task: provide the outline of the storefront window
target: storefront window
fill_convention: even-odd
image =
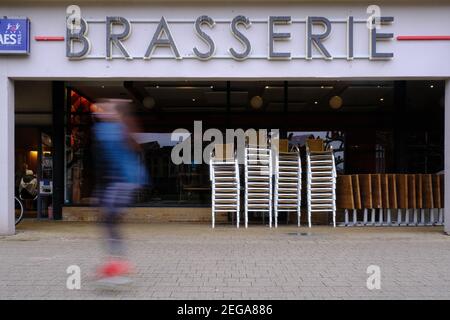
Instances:
[[[99,98],[103,97],[132,99],[136,106],[125,116],[137,123],[134,136],[141,147],[140,160],[144,162],[150,177],[149,183],[139,190],[134,204],[140,206],[210,206],[211,192],[208,164],[193,163],[175,164],[171,157],[173,149],[179,142],[171,140],[171,132],[179,127],[189,132],[194,132],[194,123],[201,121],[202,131],[212,128],[222,131],[226,129],[279,129],[281,136],[303,149],[308,137],[321,138],[327,146],[333,146],[337,172],[343,174],[382,173],[400,172],[425,173],[442,170],[443,164],[442,114],[443,82],[402,81],[199,81],[155,82],[138,81],[129,83],[71,83],[70,98],[66,112],[66,205],[88,205],[92,203],[95,185],[95,176],[91,145],[92,114],[96,105],[86,97]]]
[[[178,143],[171,140],[171,133],[138,132],[133,134],[136,141],[140,144],[142,152],[138,155],[147,169],[150,176],[148,183],[138,190],[134,204],[140,206],[202,205],[210,204],[210,187],[208,165],[202,164],[187,164],[175,165],[171,159],[172,148]],[[74,91],[70,91],[70,105],[67,112],[66,141],[66,180],[65,203],[70,205],[89,205],[95,202],[95,166],[91,148],[92,140],[91,132],[92,124],[92,113],[95,107],[94,103],[83,97]]]
[[[134,133],[135,139],[141,146],[145,163],[149,171],[151,180],[147,189],[143,190],[137,203],[153,206],[164,205],[168,206],[172,205],[193,204],[209,204],[211,191],[209,179],[209,167],[205,164],[182,164],[178,165],[174,164],[171,158],[172,149],[179,142],[171,141],[171,133]]]

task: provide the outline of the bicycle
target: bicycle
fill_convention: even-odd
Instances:
[[[24,207],[21,201],[18,197],[15,197],[15,225],[17,225],[22,221],[24,214]]]
[[[22,178],[19,185],[17,196],[15,196],[15,225],[19,224],[22,220],[24,216],[24,206],[22,201],[30,200],[35,201],[38,197],[38,188],[37,190],[38,183],[37,178],[34,174],[32,170],[27,170],[25,175]]]

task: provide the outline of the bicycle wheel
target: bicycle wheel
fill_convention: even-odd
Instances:
[[[23,218],[24,208],[22,202],[16,196],[15,198],[15,225],[19,224],[22,220]]]

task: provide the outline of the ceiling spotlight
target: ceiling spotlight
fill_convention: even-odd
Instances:
[[[324,86],[322,84],[321,89],[324,89]]]
[[[317,105],[318,103],[318,101],[316,101],[313,103]]]
[[[159,88],[159,85],[156,85],[156,88]]]
[[[434,85],[430,85],[430,88],[434,88]]]
[[[329,104],[332,109],[338,109],[342,107],[343,101],[341,97],[339,96],[334,96],[329,100]]]
[[[192,101],[195,102],[197,100],[194,98],[192,98]]]
[[[103,85],[100,87],[103,89],[106,87]]]
[[[256,110],[261,108],[263,105],[263,101],[262,97],[258,96],[255,96],[251,98],[250,103],[251,107]]]
[[[211,89],[214,89],[214,86],[210,86]]]
[[[265,89],[269,89],[269,86],[265,86]]]
[[[155,106],[155,99],[153,97],[149,96],[148,96],[144,98],[142,102],[143,106],[148,109],[153,109]]]
[[[384,98],[380,98],[380,101],[383,102],[384,100]]]

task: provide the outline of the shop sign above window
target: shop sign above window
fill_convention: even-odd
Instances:
[[[266,19],[252,19],[241,14],[228,19],[219,19],[206,15],[202,15],[194,19],[167,19],[163,16],[157,19],[130,19],[120,16],[108,16],[103,19],[88,19],[80,18],[76,27],[68,25],[66,30],[66,56],[70,59],[99,58],[110,59],[117,58],[129,60],[136,59],[150,60],[155,58],[174,59],[178,60],[187,59],[207,60],[212,59],[232,59],[236,60],[257,59],[280,60],[302,59],[306,60],[319,59],[329,60],[338,59],[351,60],[355,59],[384,60],[392,59],[394,55],[388,46],[381,47],[382,43],[394,39],[394,34],[381,29],[394,22],[394,16],[382,16],[377,19],[378,26],[373,28],[365,27],[369,19],[350,16],[340,19],[333,19],[321,16],[310,16],[300,19],[289,16],[270,16]],[[89,34],[88,31],[92,25],[98,29],[100,24],[102,31],[102,40]],[[337,54],[327,39],[337,37],[334,46],[338,43],[342,53]],[[265,53],[255,54],[254,47],[261,48],[261,41],[267,43]],[[92,46],[105,48],[101,55],[91,55]],[[229,29],[229,33],[215,33],[218,24]],[[286,48],[286,44],[292,47],[293,43],[305,43],[304,48],[300,49],[297,45],[294,50]],[[154,54],[163,48],[170,49],[170,53],[163,56]],[[149,25],[145,32],[134,35],[137,27],[142,29],[142,25]],[[364,54],[355,49],[356,44],[367,43],[364,47]],[[219,45],[223,50],[226,45],[226,54],[220,54],[216,52]],[[346,30],[339,35],[332,31],[336,28]],[[183,52],[180,48],[179,41],[184,45]],[[360,34],[364,31],[364,39]],[[228,39],[230,32],[232,40]],[[184,27],[180,32],[180,25]],[[173,32],[174,27],[178,32]]]
[[[0,54],[28,54],[30,50],[30,23],[28,18],[10,18],[4,17],[0,19]]]

